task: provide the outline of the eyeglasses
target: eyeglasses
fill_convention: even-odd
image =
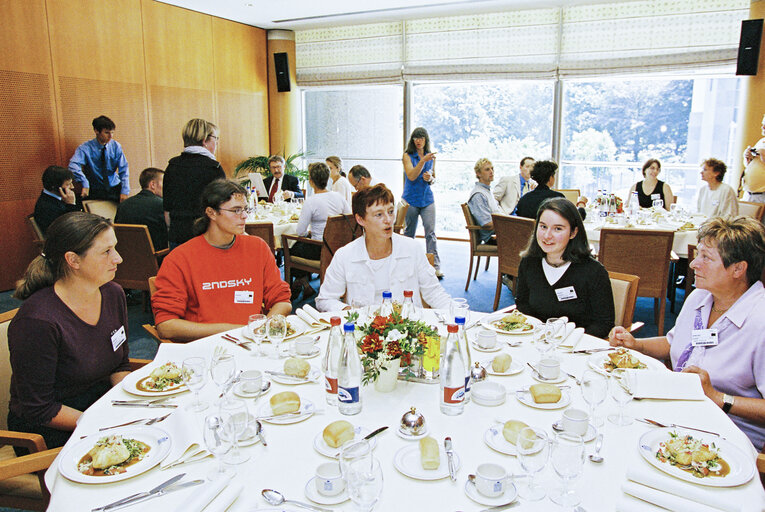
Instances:
[[[213,138],[217,141],[219,141],[219,136],[211,135],[209,135],[209,138]]]
[[[239,207],[231,209],[223,208],[217,208],[217,210],[221,211],[219,210],[230,212],[236,214],[234,215],[240,216],[244,213],[248,215],[250,215],[254,210],[253,208],[247,207],[245,208]]]

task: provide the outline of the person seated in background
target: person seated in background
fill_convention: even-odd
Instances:
[[[326,165],[328,166],[330,173],[330,177],[332,181],[331,186],[331,190],[341,195],[350,206],[354,188],[350,183],[346,177],[346,175],[342,170],[342,162],[340,158],[336,156],[331,156],[326,158]]]
[[[313,194],[306,199],[303,205],[297,225],[297,235],[303,237],[310,235],[311,240],[323,240],[323,233],[329,216],[351,214],[351,207],[339,193],[326,190],[330,174],[328,167],[323,163],[309,163],[309,183],[313,190]],[[291,269],[291,276],[297,279],[292,285],[291,296],[294,301],[302,291],[304,300],[316,293],[308,281],[310,273],[300,269]],[[321,259],[321,246],[298,241],[289,249],[290,255],[313,260]]]
[[[531,173],[531,178],[538,183],[536,188],[521,197],[518,201],[514,215],[533,219],[537,217],[537,211],[542,202],[549,198],[560,197],[565,197],[562,193],[551,189],[555,182],[555,174],[559,166],[554,161],[538,161],[534,163]],[[576,204],[582,219],[586,219],[586,213],[584,207],[587,202],[587,197],[579,197]]]
[[[642,169],[644,180],[634,183],[629,192],[625,207],[629,207],[632,197],[632,193],[637,191],[639,204],[641,208],[649,208],[653,206],[653,201],[658,200],[662,200],[662,205],[666,210],[670,210],[670,205],[674,202],[674,197],[670,187],[667,183],[658,180],[658,176],[661,171],[661,164],[659,160],[655,159],[649,159],[644,163]]]
[[[353,197],[352,209],[358,224],[364,228],[364,235],[337,250],[327,271],[316,301],[318,311],[335,311],[350,308],[352,304],[370,305],[381,302],[382,291],[391,291],[395,300],[402,302],[404,290],[414,291],[414,305],[422,305],[422,299],[434,308],[449,308],[452,299],[441,286],[420,244],[413,239],[393,233],[395,214],[394,198],[390,190],[383,184],[360,189]]]
[[[355,165],[350,170],[348,174],[348,182],[358,191],[366,187],[372,186],[372,177],[368,170],[363,165]]]
[[[615,317],[614,302],[608,272],[591,254],[583,222],[573,203],[564,198],[550,198],[541,204],[537,213],[535,229],[527,247],[521,254],[522,258],[518,270],[517,294],[515,300],[519,311],[537,318],[543,322],[552,317],[568,316],[568,320],[585,329],[585,333],[604,339],[614,325]]]
[[[765,327],[765,290],[760,280],[765,262],[765,229],[760,222],[750,217],[740,216],[724,218],[719,217],[708,220],[698,230],[697,257],[689,264],[695,274],[696,289],[686,298],[675,324],[666,336],[636,339],[623,327],[616,326],[608,336],[611,346],[622,346],[661,360],[669,358],[673,370],[699,374],[705,395],[730,415],[732,421],[743,431],[759,451],[765,442]]]
[[[205,187],[200,198],[204,215],[195,221],[194,228],[196,236],[186,243],[173,250],[165,257],[156,279],[157,290],[151,299],[157,330],[161,337],[185,342],[246,325],[250,315],[266,311],[268,315],[279,314],[287,315],[291,310],[289,287],[281,278],[270,248],[260,237],[246,235],[244,231],[249,210],[246,190],[239,184],[226,180],[215,180]]]
[[[503,213],[491,191],[490,185],[494,177],[494,170],[493,165],[487,158],[481,158],[476,163],[474,167],[474,171],[478,181],[471,192],[470,197],[467,204],[472,215],[478,225],[482,228],[479,232],[480,242],[489,245],[496,245],[497,241],[494,232],[491,214]]]
[[[92,126],[96,137],[80,145],[71,158],[68,167],[75,177],[82,185],[81,197],[84,199],[107,200],[118,202],[126,200],[130,192],[129,167],[121,146],[113,137],[116,125],[110,118],[102,115],[93,119]]]
[[[66,213],[83,210],[81,206],[76,204],[73,181],[75,175],[69,170],[59,166],[50,166],[43,171],[42,179],[43,189],[36,202],[33,214],[36,223],[45,236],[49,227],[55,219]]]
[[[83,212],[71,212],[57,218],[50,226],[42,254],[34,259],[27,268],[24,277],[16,283],[14,297],[24,301],[8,328],[8,344],[12,369],[8,418],[9,430],[41,434],[48,448],[64,446],[84,410],[125,377],[130,370],[127,337],[128,322],[126,300],[122,288],[112,281],[121,258],[115,248],[117,241],[110,221],[99,216]]]
[[[281,193],[283,200],[290,200],[294,198],[303,198],[303,193],[300,188],[298,178],[285,173],[285,159],[279,155],[274,155],[269,158],[268,163],[271,175],[264,180],[264,186],[268,193],[267,201],[273,203],[276,195]]]
[[[163,202],[163,189],[164,171],[156,168],[147,168],[142,171],[139,177],[139,182],[142,190],[137,194],[127,199],[118,206],[115,218],[115,223],[122,224],[138,224],[147,226],[155,250],[161,250],[168,247],[168,229],[164,213]]]
[[[535,161],[532,157],[524,157],[520,162],[520,172],[516,175],[506,176],[500,179],[494,190],[494,197],[498,202],[501,209],[506,215],[511,215],[515,209],[520,197],[536,188],[537,184],[531,177],[530,173],[533,168]]]
[[[738,215],[738,202],[736,193],[732,187],[722,182],[727,169],[725,163],[717,159],[711,158],[704,161],[702,164],[701,179],[708,184],[699,188],[697,200],[697,211],[708,218],[721,216]]]

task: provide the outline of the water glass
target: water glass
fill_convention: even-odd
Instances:
[[[662,199],[656,199],[652,201],[652,205],[654,208],[655,209],[661,209],[664,207],[664,203]]]
[[[548,342],[546,335],[546,325],[535,325],[531,333],[534,346],[540,355],[540,361],[546,358],[547,355],[553,347],[551,343]]]
[[[231,450],[225,455],[225,462],[229,464],[240,464],[250,459],[249,455],[242,452],[239,447],[239,438],[247,428],[249,420],[249,414],[246,403],[242,400],[235,399],[227,402],[222,402],[220,406],[220,416],[223,421],[223,425],[225,434],[231,442]]]
[[[614,369],[611,374],[610,385],[611,395],[613,399],[617,404],[618,408],[618,414],[612,414],[608,416],[609,421],[619,426],[625,426],[633,423],[633,417],[624,414],[624,408],[633,399],[633,394],[630,389],[627,381],[628,373],[623,369]]]
[[[257,356],[261,355],[261,344],[266,335],[266,333],[268,318],[262,314],[251,314],[248,319],[248,329],[249,335],[254,342],[256,348],[252,355]]]
[[[538,501],[545,497],[546,493],[543,487],[534,482],[534,478],[537,473],[543,470],[548,460],[550,452],[550,447],[548,437],[544,430],[528,427],[520,430],[516,443],[519,463],[529,477],[527,484],[519,488],[519,495],[523,498],[530,501]]]
[[[564,507],[575,507],[581,502],[581,498],[575,490],[571,488],[571,484],[580,477],[583,471],[585,456],[584,444],[581,436],[566,432],[557,434],[551,450],[550,458],[554,470],[561,479],[563,483],[562,487],[552,491],[550,497],[552,501]]]
[[[352,299],[351,303],[352,311],[358,313],[356,324],[358,326],[362,325],[366,325],[369,321],[369,314],[370,306],[364,301],[360,299]]]
[[[469,305],[466,298],[453,298],[450,304],[450,315],[448,323],[452,323],[455,321],[455,317],[459,317],[460,316],[465,318],[466,325],[470,322],[469,316],[470,312]]]
[[[369,462],[365,460],[361,459],[353,461],[347,464],[344,478],[345,478],[350,498],[359,512],[369,512],[373,510],[381,495],[383,484],[383,475],[379,460],[372,458]]]
[[[339,457],[339,463],[341,474],[346,479],[347,471],[351,464],[361,460],[365,461],[367,471],[371,471],[373,458],[372,453],[372,448],[368,440],[363,439],[358,441],[347,443],[342,447]],[[359,465],[355,467],[359,470]]]
[[[275,314],[268,321],[267,331],[269,339],[273,345],[276,358],[283,357],[287,357],[289,347],[283,343],[287,330],[287,320],[283,315]]]
[[[211,481],[221,477],[226,477],[231,473],[230,469],[226,467],[223,460],[223,456],[231,450],[232,444],[229,437],[226,436],[224,425],[224,421],[220,415],[212,415],[205,418],[203,429],[203,437],[206,449],[218,460],[219,464],[217,469],[208,474],[208,477]]]
[[[186,408],[194,412],[200,412],[208,408],[208,403],[199,400],[199,391],[203,388],[206,383],[206,362],[204,358],[200,357],[192,357],[184,360],[182,364],[182,378],[187,387],[194,392],[195,399],[193,403],[187,405]]]
[[[229,383],[234,377],[236,370],[236,362],[233,355],[228,354],[224,354],[212,359],[210,369],[211,378],[222,393],[224,393]]]
[[[600,373],[593,370],[586,370],[583,375],[581,381],[581,390],[584,401],[588,404],[590,417],[593,424],[597,427],[603,426],[604,422],[602,418],[598,418],[596,414],[596,407],[604,402],[608,393],[608,381],[607,377]]]
[[[562,343],[565,335],[566,325],[566,320],[563,318],[548,318],[545,324],[546,333],[546,337],[553,350],[557,349]]]

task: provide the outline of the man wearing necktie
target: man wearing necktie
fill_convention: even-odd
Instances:
[[[78,147],[71,159],[68,166],[74,175],[76,180],[82,184],[81,198],[112,200],[116,202],[125,200],[130,194],[128,165],[121,146],[117,141],[113,139],[115,128],[114,122],[106,116],[99,116],[92,121],[95,138],[84,143]]]
[[[508,215],[512,214],[520,197],[533,190],[538,184],[531,178],[530,174],[535,162],[534,158],[528,157],[524,157],[520,162],[520,172],[516,175],[506,176],[500,179],[493,191],[494,196],[498,203],[503,213]]]
[[[300,189],[298,180],[295,176],[289,175],[284,173],[285,159],[278,155],[269,157],[268,164],[272,175],[264,180],[264,187],[268,192],[267,201],[273,203],[278,193],[283,194],[283,198],[287,200],[295,198],[302,198],[303,194]]]

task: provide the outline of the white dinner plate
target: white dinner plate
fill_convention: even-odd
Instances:
[[[258,419],[274,424],[291,424],[303,421],[313,415],[316,409],[314,404],[309,400],[301,398],[301,407],[297,414],[292,414],[281,416],[272,417],[273,413],[270,403],[263,403],[258,410]]]
[[[319,432],[314,439],[313,445],[317,452],[324,456],[337,459],[340,451],[343,447],[334,448],[328,445],[323,438],[323,432]],[[354,429],[355,436],[353,440],[349,441],[350,442],[360,441],[365,436],[371,432],[371,430],[365,427],[355,426]],[[369,441],[370,446],[373,450],[376,445],[376,440],[373,436]]]
[[[306,484],[304,488],[305,496],[310,500],[318,504],[325,505],[334,505],[342,503],[349,500],[349,496],[347,487],[341,492],[334,496],[327,496],[320,494],[317,490],[314,482],[317,477],[313,476]]]
[[[660,428],[650,430],[641,436],[638,442],[638,450],[645,460],[654,467],[676,478],[699,485],[715,487],[731,487],[741,485],[750,481],[756,472],[753,458],[725,439],[715,436],[678,428]],[[656,458],[656,453],[661,443],[671,438],[669,432],[676,432],[681,435],[687,434],[710,444],[714,443],[719,449],[719,456],[730,465],[730,473],[723,477],[708,477],[700,478]]]
[[[666,367],[662,362],[633,350],[626,350],[647,366],[644,370],[658,371],[667,371]],[[609,360],[608,355],[610,352],[604,353],[596,353],[591,355],[588,359],[588,363],[590,367],[598,371],[610,373],[613,370],[608,370],[602,365]]]
[[[294,315],[290,315],[286,318],[289,326],[295,330],[293,334],[285,336],[284,340],[289,340],[296,337],[301,335],[306,331],[307,327],[304,321],[303,321],[298,317]],[[249,332],[247,324],[241,328],[240,334],[249,340],[253,340]],[[269,339],[264,339],[263,342],[269,342]]]
[[[153,362],[128,374],[121,382],[123,389],[127,392],[134,395],[148,397],[159,397],[172,395],[187,391],[186,385],[182,383],[169,389],[161,391],[149,391],[138,389],[137,384],[141,381],[150,376],[151,372],[169,361],[165,361],[158,363]],[[180,368],[183,363],[175,362]]]
[[[465,484],[464,490],[466,495],[472,500],[478,504],[490,507],[504,505],[512,502],[516,500],[518,493],[514,484],[508,483],[504,493],[502,495],[495,497],[489,497],[485,496],[478,491],[475,484],[468,480]]]
[[[297,385],[313,383],[317,383],[322,374],[322,372],[316,369],[312,368],[305,379],[295,377],[285,376],[281,375],[269,374],[270,378],[275,382],[286,385]]]
[[[62,452],[59,457],[58,468],[61,475],[72,481],[87,484],[97,484],[118,482],[141,474],[151,469],[158,464],[169,454],[172,443],[168,433],[164,430],[153,426],[129,426],[109,430],[92,435],[78,441]],[[79,462],[95,445],[98,439],[112,435],[121,435],[126,438],[136,439],[151,447],[142,460],[129,466],[125,472],[119,474],[106,476],[91,476],[80,473],[77,468]]]
[[[486,328],[494,331],[500,334],[515,335],[531,335],[534,329],[526,329],[528,330],[518,329],[507,331],[497,327],[492,323],[510,314],[511,313],[505,313],[501,314],[495,314],[484,317],[481,321],[481,325]],[[534,326],[543,324],[540,320],[528,315],[525,315],[528,323]]]
[[[484,433],[483,440],[488,446],[494,450],[507,455],[516,456],[517,452],[516,447],[505,439],[502,432],[504,424],[498,424],[491,425]]]
[[[561,399],[555,403],[535,403],[530,392],[527,390],[520,390],[516,391],[515,395],[519,402],[530,407],[545,410],[551,410],[563,408],[570,404],[571,400],[570,390],[566,389],[561,389]]]
[[[406,446],[397,451],[394,457],[394,466],[400,472],[408,477],[420,480],[436,480],[449,477],[448,462],[446,454],[442,446],[439,446],[440,464],[438,469],[432,470],[424,470],[421,465],[419,444]],[[456,473],[460,469],[461,463],[458,455],[455,451],[453,455]]]
[[[498,342],[497,343],[493,348],[484,348],[479,346],[476,340],[472,340],[470,343],[472,348],[479,352],[491,353],[500,351],[502,349],[502,345]]]
[[[492,360],[487,361],[480,363],[486,370],[489,375],[502,376],[508,376],[515,375],[520,373],[524,371],[525,366],[521,363],[516,360],[512,361],[510,366],[506,372],[495,372],[492,368]]]

